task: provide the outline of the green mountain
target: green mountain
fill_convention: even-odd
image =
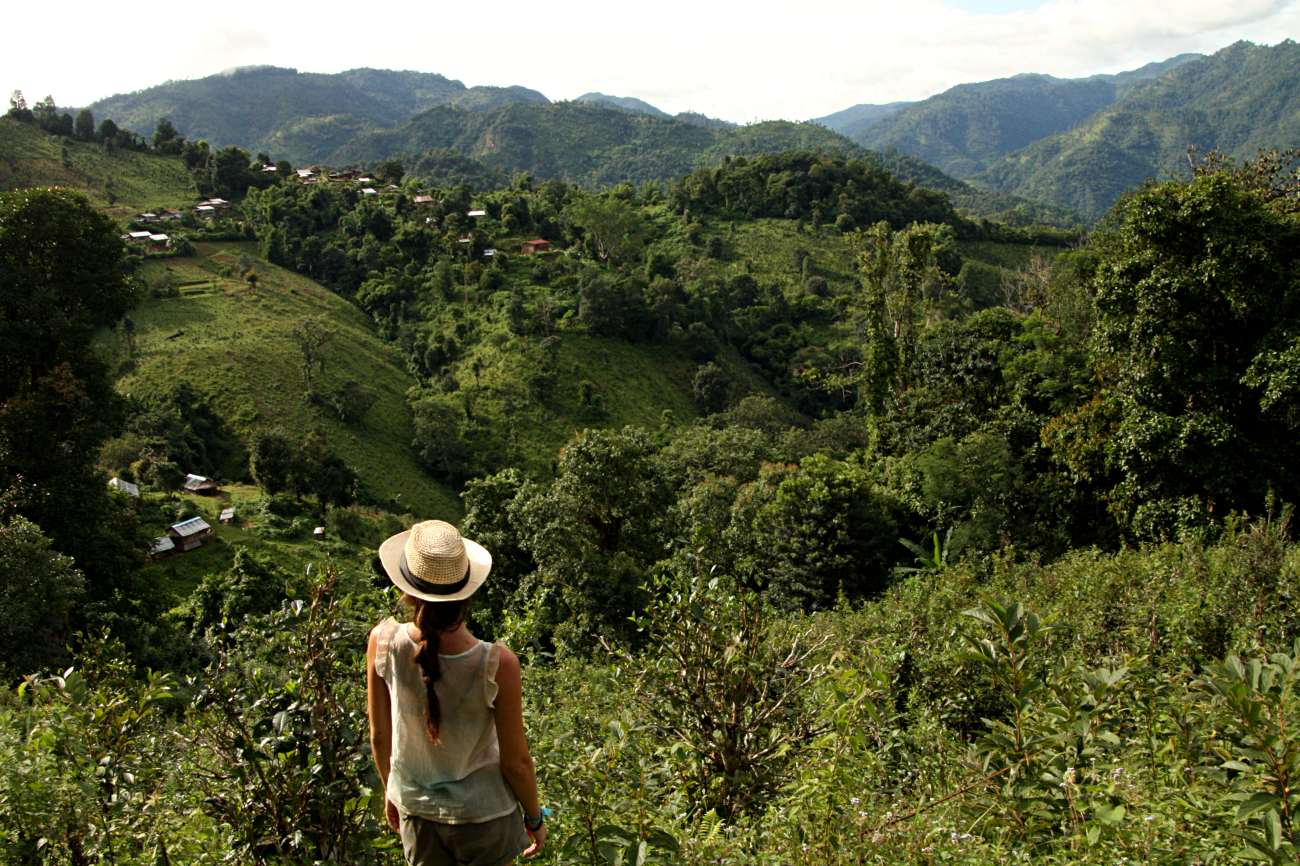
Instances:
[[[471,160],[491,173],[531,172],[538,176],[595,185],[652,180],[664,181],[684,175],[699,165],[722,161],[723,157],[797,149],[845,155],[859,155],[862,149],[838,134],[819,126],[778,121],[735,127],[716,128],[585,102],[576,101],[547,104],[515,103],[493,111],[475,112],[448,105],[428,110],[398,128],[373,131],[356,136],[328,155],[325,161],[336,164],[365,163],[401,155],[418,172],[423,161],[451,156]]]
[[[242,68],[194,80],[170,82],[130,94],[112,96],[89,105],[96,118],[112,117],[118,125],[149,136],[161,118],[168,118],[189,139],[205,139],[215,146],[236,145],[298,162],[314,160],[322,148],[360,130],[397,125],[421,111],[439,105],[456,105],[472,110],[489,110],[514,102],[547,102],[543,94],[520,87],[467,87],[462,83],[436,74],[405,71],[357,69],[335,74],[303,73],[293,69],[265,66]]]
[[[874,155],[884,168],[896,177],[920,187],[936,190],[947,194],[956,209],[964,214],[1016,226],[1045,225],[1069,228],[1080,226],[1083,222],[1080,215],[1064,207],[1046,204],[989,188],[952,177],[920,159],[893,151],[888,151]]]
[[[971,178],[998,159],[1047,136],[1070,129],[1098,111],[1109,106],[1138,83],[1164,74],[1173,68],[1195,59],[1197,55],[1185,55],[1117,75],[1102,75],[1079,79],[1059,79],[1048,75],[1026,74],[985,82],[959,85],[931,98],[904,107],[866,124],[859,133],[844,132],[863,146],[877,150],[894,150],[920,158],[957,177]]]
[[[915,103],[906,101],[883,104],[861,104],[808,121],[825,126],[851,139],[856,139],[866,133],[869,128]]]
[[[647,114],[651,116],[664,118],[669,117],[667,113],[644,101],[633,97],[618,97],[596,92],[589,92],[578,97],[573,101],[602,105],[635,113]]]
[[[1300,142],[1300,45],[1290,39],[1272,47],[1240,42],[1205,58],[1179,65],[1163,77],[1134,85],[1120,100],[1070,130],[1042,139],[993,163],[979,179],[1001,190],[1071,209],[1092,220],[1102,215],[1123,193],[1148,179],[1186,171],[1188,148],[1218,149],[1238,159],[1252,156],[1261,148],[1294,146]]]

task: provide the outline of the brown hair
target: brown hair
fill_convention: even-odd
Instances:
[[[441,633],[456,629],[465,619],[469,608],[468,599],[452,602],[430,602],[408,595],[404,598],[412,608],[414,622],[420,633],[414,660],[420,666],[427,696],[426,717],[426,731],[433,745],[440,744],[441,709],[434,685],[441,676],[439,655]]]

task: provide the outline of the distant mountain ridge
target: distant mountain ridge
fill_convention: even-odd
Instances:
[[[915,103],[907,100],[884,104],[861,104],[818,118],[811,119],[809,122],[825,126],[855,141],[865,133],[869,128]]]
[[[204,139],[214,146],[237,145],[253,151],[274,151],[274,157],[299,161],[309,157],[305,144],[315,139],[337,140],[368,128],[398,126],[419,112],[439,105],[455,105],[474,110],[488,110],[519,102],[547,103],[545,95],[525,87],[467,87],[461,82],[432,73],[361,68],[334,74],[306,73],[289,68],[260,66],[240,68],[198,79],[173,81],[133,93],[111,96],[88,106],[97,118],[112,117],[118,125],[149,137],[159,120],[166,117],[189,139]]]
[[[1218,147],[1239,158],[1260,147],[1300,144],[1300,50],[1290,40],[1270,48],[1240,43],[1210,56],[1182,55],[1117,74],[1067,80],[1037,73],[957,86],[920,102],[854,106],[807,123],[773,122],[740,126],[689,112],[673,117],[642,99],[590,92],[570,102],[553,102],[529,87],[473,87],[434,73],[362,68],[329,75],[276,67],[244,68],[98,101],[90,109],[146,136],[166,116],[187,137],[220,146],[231,144],[297,163],[361,164],[400,156],[409,170],[437,179],[500,180],[520,171],[595,186],[630,181],[666,181],[729,156],[797,149],[851,157],[875,151],[898,172],[922,185],[941,188],[969,213],[1064,223],[1098,218],[1126,190],[1151,177],[1178,170],[1189,146]]]
[[[883,151],[894,150],[920,158],[955,176],[971,179],[1004,156],[1049,135],[1067,130],[1112,104],[1139,83],[1164,74],[1182,64],[1199,58],[1199,54],[1181,56],[1116,75],[1099,75],[1077,79],[1062,79],[1047,75],[1028,73],[984,82],[959,85],[920,102],[906,104],[864,126],[856,120],[860,133],[845,133],[866,148]],[[862,108],[885,109],[889,106],[866,106]]]
[[[1039,140],[995,162],[975,180],[992,187],[1066,207],[1092,220],[1103,215],[1124,192],[1151,178],[1185,173],[1188,148],[1217,149],[1240,160],[1254,156],[1262,148],[1300,147],[1300,44],[1288,40],[1271,47],[1239,42],[1212,55],[1177,66],[1161,77],[1136,83],[1116,102],[1073,128]]]
[[[721,161],[724,157],[793,149],[810,150],[849,157],[863,153],[859,147],[838,134],[818,126],[780,121],[740,127],[703,125],[669,117],[611,107],[595,100],[541,104],[515,103],[490,111],[472,111],[446,104],[423,112],[401,126],[361,133],[319,158],[330,164],[368,163],[399,155],[411,170],[421,174],[432,164],[454,161],[457,171],[464,171],[466,159],[497,175],[506,177],[518,171],[589,185],[607,185],[625,181],[665,181],[682,176],[702,164]]]
[[[671,115],[644,101],[634,97],[623,97],[613,96],[597,92],[589,92],[578,97],[573,101],[598,104],[635,113],[642,113],[657,117],[668,117]]]

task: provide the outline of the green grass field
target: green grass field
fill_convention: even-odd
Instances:
[[[113,218],[123,222],[138,212],[161,207],[179,209],[192,205],[198,197],[189,174],[179,158],[119,150],[109,154],[100,144],[81,142],[48,134],[35,126],[0,117],[0,191],[37,187],[57,186],[81,191]],[[110,179],[115,202],[109,204],[108,183]],[[62,152],[66,146],[69,165],[64,164]]]
[[[345,457],[376,500],[395,510],[428,515],[459,515],[459,501],[449,489],[433,481],[416,462],[411,447],[411,420],[404,393],[414,384],[394,349],[377,339],[363,314],[343,299],[307,279],[256,258],[254,244],[197,244],[197,257],[150,261],[142,269],[147,284],[170,279],[180,296],[145,300],[131,315],[136,327],[136,356],[130,360],[122,329],[100,340],[103,350],[120,374],[116,386],[125,394],[147,394],[185,380],[208,397],[234,431],[246,439],[259,431],[280,429],[297,441],[312,429],[322,430],[333,449]],[[333,332],[317,387],[324,393],[352,380],[374,391],[377,400],[356,424],[343,424],[330,409],[305,403],[300,353],[290,337],[294,327],[308,317],[321,317]],[[249,267],[259,276],[255,290],[241,276]]]
[[[153,536],[163,535],[174,520],[165,513],[186,505],[206,520],[213,530],[211,538],[198,549],[153,560],[145,567],[144,574],[156,578],[166,594],[168,607],[173,607],[185,601],[204,576],[226,571],[232,566],[237,551],[241,549],[271,564],[287,575],[300,574],[309,566],[316,567],[328,559],[364,573],[369,569],[370,547],[361,547],[339,540],[331,530],[323,539],[316,539],[311,532],[317,521],[305,518],[297,531],[270,538],[258,531],[254,523],[264,494],[256,485],[233,484],[224,486],[216,497],[179,493],[174,496],[153,492],[145,493],[141,509],[143,524]],[[236,520],[230,524],[221,524],[218,519],[221,509],[232,506],[236,507]]]

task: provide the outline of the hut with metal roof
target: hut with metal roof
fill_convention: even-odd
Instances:
[[[212,535],[212,529],[202,517],[195,517],[173,524],[168,530],[168,535],[179,550],[183,552],[198,548]]]

